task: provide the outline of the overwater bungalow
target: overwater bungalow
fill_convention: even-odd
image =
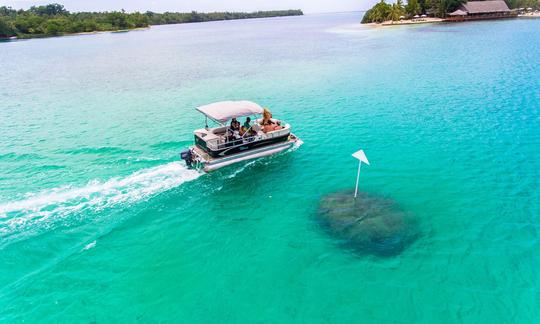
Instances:
[[[444,21],[457,21],[480,20],[490,19],[513,18],[517,17],[517,12],[509,9],[505,1],[501,0],[490,0],[486,1],[470,1],[460,5],[456,11],[449,13],[449,17]]]

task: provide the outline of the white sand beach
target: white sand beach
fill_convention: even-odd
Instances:
[[[441,18],[437,18],[427,17],[425,18],[409,19],[405,19],[397,21],[390,21],[392,20],[385,21],[381,23],[370,23],[364,25],[368,26],[376,27],[389,26],[410,25],[418,24],[435,23],[445,21]]]

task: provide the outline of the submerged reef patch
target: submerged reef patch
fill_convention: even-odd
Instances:
[[[381,256],[391,256],[399,254],[419,236],[417,223],[411,215],[401,210],[393,200],[360,192],[355,200],[353,191],[348,190],[329,194],[322,197],[316,217],[322,228],[332,236],[340,240],[342,244],[360,254],[371,254]]]

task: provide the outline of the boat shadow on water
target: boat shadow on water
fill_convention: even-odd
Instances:
[[[419,224],[412,214],[401,210],[396,203],[391,199],[361,192],[355,200],[352,190],[345,190],[326,195],[321,199],[318,210],[315,216],[316,221],[323,230],[338,241],[338,245],[352,251],[358,255],[373,255],[383,257],[390,257],[398,255],[420,237]]]

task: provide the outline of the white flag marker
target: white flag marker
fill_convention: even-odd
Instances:
[[[354,197],[355,199],[357,196],[358,188],[360,172],[361,168],[362,162],[368,164],[366,165],[370,165],[369,161],[366,156],[363,150],[360,150],[352,154],[352,156],[359,160],[358,170],[357,175],[356,181],[356,185]]]

